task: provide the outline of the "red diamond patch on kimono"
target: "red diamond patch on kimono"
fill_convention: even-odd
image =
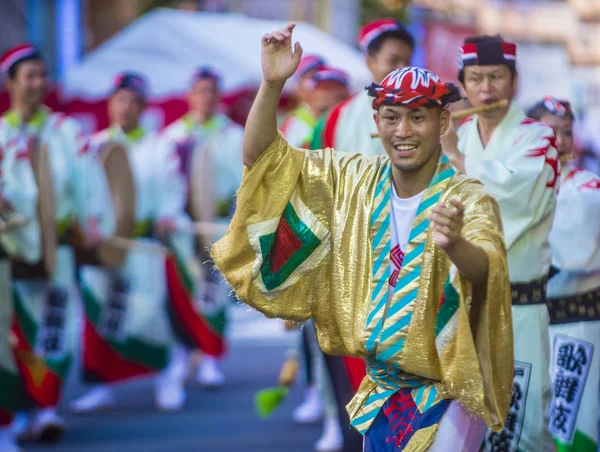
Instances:
[[[288,222],[286,216],[286,212],[288,217],[294,215],[293,210],[288,203],[286,211],[281,219],[275,234],[274,240],[269,251],[269,256],[271,260],[272,267],[271,269],[273,273],[280,271],[284,265],[292,259],[295,254],[303,248],[304,244],[297,234],[302,232],[293,229]],[[314,240],[312,236],[306,237],[308,243],[307,246],[310,247],[316,243],[318,243],[318,239]],[[298,227],[305,226],[294,221]]]
[[[257,255],[257,260],[254,267],[255,275],[255,284],[266,296],[273,295],[296,282],[303,274],[315,267],[329,251],[330,246],[328,230],[298,197],[294,194],[280,217],[247,227],[250,241]]]

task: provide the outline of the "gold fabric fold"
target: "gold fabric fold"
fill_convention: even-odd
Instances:
[[[320,347],[328,354],[367,357],[366,343],[370,335],[365,323],[372,309],[373,233],[371,223],[378,183],[388,167],[389,158],[381,157],[373,158],[337,152],[332,149],[306,151],[291,147],[279,135],[251,169],[246,169],[238,194],[236,211],[227,234],[211,248],[214,262],[241,301],[271,317],[300,321],[315,318]],[[487,287],[475,287],[458,273],[445,254],[435,243],[431,227],[427,231],[421,274],[417,281],[418,294],[400,358],[381,366],[392,373],[394,367],[431,383],[439,393],[438,399],[449,398],[457,400],[497,431],[501,427],[509,409],[513,372],[513,352],[510,301],[510,289],[501,222],[497,204],[478,181],[457,174],[450,177],[442,193],[442,202],[456,196],[466,205],[464,237],[483,248],[488,255],[490,270]],[[278,253],[276,246],[268,248],[274,234],[281,233],[281,223],[302,225],[295,233],[300,237],[307,229],[314,231],[318,246],[299,265],[290,267],[289,274],[278,275],[270,289],[258,281],[264,279],[264,263]],[[441,294],[448,276],[459,295],[458,307],[442,332],[436,336],[436,325]],[[376,383],[367,376],[348,409],[352,419],[364,415],[368,398],[394,387]],[[299,222],[289,218],[290,205]],[[393,381],[394,375],[383,376]]]

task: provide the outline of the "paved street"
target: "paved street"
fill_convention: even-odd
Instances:
[[[115,411],[85,416],[73,416],[64,407],[63,412],[68,423],[69,430],[63,441],[57,446],[44,446],[28,443],[22,445],[27,452],[187,452],[240,452],[247,451],[280,452],[310,452],[320,433],[319,425],[307,426],[296,425],[291,418],[291,412],[300,400],[301,392],[298,387],[291,391],[289,398],[270,420],[262,420],[254,413],[253,398],[256,391],[275,385],[288,346],[294,343],[294,336],[283,331],[280,322],[266,319],[241,307],[232,309],[233,323],[230,328],[231,350],[223,368],[229,380],[225,390],[209,393],[192,382],[188,385],[188,403],[180,413],[161,413],[154,410],[152,384],[149,380],[130,383],[118,389],[119,405]],[[85,389],[77,382],[77,376],[74,371],[68,385],[67,400],[83,393]]]

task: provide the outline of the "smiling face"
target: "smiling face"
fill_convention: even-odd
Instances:
[[[438,165],[437,157],[440,151],[440,137],[448,128],[450,120],[450,113],[446,110],[435,108],[421,107],[415,110],[405,106],[391,106],[383,105],[375,115],[375,119],[382,143],[395,169],[402,172],[418,172],[427,166]]]

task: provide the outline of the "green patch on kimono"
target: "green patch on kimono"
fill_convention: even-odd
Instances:
[[[449,278],[444,285],[443,294],[443,300],[436,319],[436,337],[437,337],[450,320],[459,307],[459,294],[451,283]]]

